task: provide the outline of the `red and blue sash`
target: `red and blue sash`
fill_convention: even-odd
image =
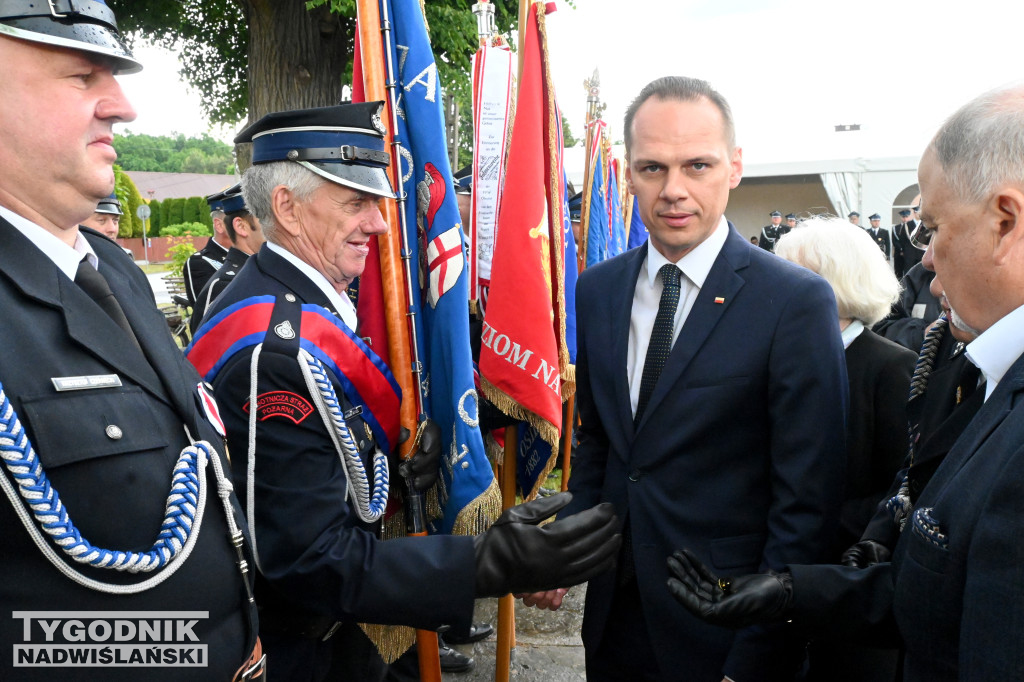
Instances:
[[[348,401],[363,408],[361,417],[371,428],[378,442],[387,453],[398,442],[401,390],[384,361],[327,309],[315,304],[303,304],[299,326],[300,346],[320,361],[341,387]],[[247,298],[223,310],[206,324],[185,351],[187,357],[197,369],[205,381],[212,382],[223,367],[238,352],[261,343],[267,335],[276,297],[267,295]]]

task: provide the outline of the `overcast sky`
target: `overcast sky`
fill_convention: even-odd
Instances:
[[[918,156],[946,115],[981,91],[1024,77],[1018,37],[1024,25],[1024,3],[1011,0],[973,0],[968,3],[916,0],[860,0],[854,3],[817,0],[576,0],[576,10],[560,2],[558,11],[548,17],[550,59],[559,101],[575,135],[581,138],[587,98],[582,83],[598,67],[607,120],[616,139],[621,139],[622,111],[644,84],[662,75],[688,75],[706,79],[730,101],[747,164],[820,158]],[[174,55],[150,48],[136,51],[146,68],[141,75],[121,79],[140,116],[126,128],[135,132],[197,134],[209,130],[200,112],[198,96],[179,83]],[[861,124],[861,132],[834,133],[836,124]],[[209,131],[227,140],[233,131]]]

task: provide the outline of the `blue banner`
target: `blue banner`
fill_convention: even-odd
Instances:
[[[391,61],[398,73],[391,76],[397,80],[399,114],[395,139],[411,157],[403,155],[398,164],[406,200],[404,209],[411,262],[419,272],[420,293],[412,302],[423,367],[421,379],[425,411],[442,428],[443,448],[439,500],[444,514],[437,527],[440,532],[476,533],[482,531],[500,508],[500,498],[479,428],[478,396],[474,386],[468,315],[468,274],[462,229],[447,151],[441,85],[418,0],[385,0],[391,8],[390,16],[394,28]]]
[[[625,251],[627,240],[627,236],[618,187],[617,175],[613,164],[610,168],[608,188],[609,200],[610,237],[608,247],[608,257],[619,255]]]
[[[587,233],[587,243],[586,266],[589,267],[608,258],[608,240],[609,232],[607,199],[604,178],[606,166],[603,150],[599,149],[593,162],[593,174],[590,191],[589,207],[584,203],[584,209],[589,208],[589,218]]]
[[[635,196],[632,198],[633,204],[629,229],[629,236],[627,248],[630,249],[641,245],[647,241],[648,235],[647,229],[640,214],[637,198]]]

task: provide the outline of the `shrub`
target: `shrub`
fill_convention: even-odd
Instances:
[[[212,230],[203,224],[198,222],[190,222],[188,223],[179,223],[161,228],[158,236],[165,237],[179,237],[186,236],[190,237],[203,236],[212,236]]]

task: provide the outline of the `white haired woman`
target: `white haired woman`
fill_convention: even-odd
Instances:
[[[775,254],[820,274],[832,286],[837,302],[840,329],[844,343],[850,394],[847,428],[847,476],[838,532],[826,561],[838,563],[842,552],[860,537],[903,462],[907,451],[906,401],[917,354],[871,332],[870,327],[886,316],[899,295],[900,285],[876,244],[864,230],[840,218],[817,217],[805,220],[777,242]],[[812,642],[807,680],[894,680],[897,663],[896,650],[872,649],[835,641]]]

